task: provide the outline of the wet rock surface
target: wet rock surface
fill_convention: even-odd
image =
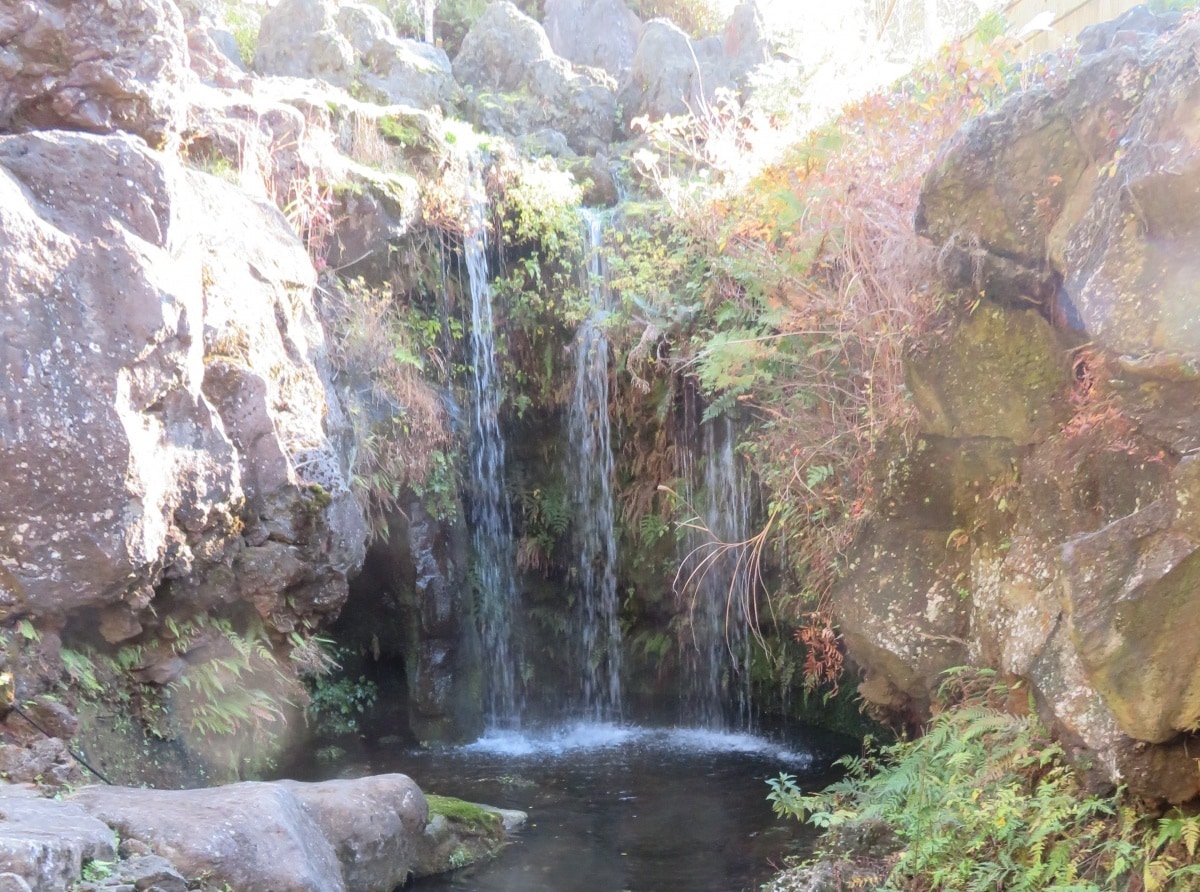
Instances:
[[[84,862],[93,860],[110,861],[116,859],[116,841],[110,826],[91,816],[79,805],[46,799],[31,787],[0,782],[0,861],[8,879],[0,879],[12,888],[20,888],[20,881],[34,892],[62,892],[79,879]]]
[[[354,780],[307,784],[293,782],[240,784],[199,790],[159,791],[113,787],[91,787],[75,793],[68,802],[115,829],[123,840],[137,840],[167,859],[186,877],[204,876],[211,885],[226,883],[235,889],[318,892],[351,889],[367,892],[389,892],[404,881],[411,867],[412,850],[427,820],[424,796],[411,780],[402,775],[383,775]]]

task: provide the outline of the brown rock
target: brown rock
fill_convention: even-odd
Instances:
[[[181,13],[171,0],[126,0],[120,3],[57,2],[53,0],[22,0],[0,8],[0,12],[0,128],[4,130],[60,128],[106,133],[124,130],[138,135],[157,147],[178,133],[182,123],[182,90],[187,72],[187,53]]]
[[[133,612],[145,608],[164,584],[201,606],[238,598],[224,581],[241,541],[238,518],[246,502],[255,521],[294,544],[314,583],[307,601],[332,610],[345,592],[345,569],[360,563],[366,527],[349,493],[345,464],[326,432],[345,422],[323,356],[323,335],[311,300],[315,274],[300,243],[277,210],[214,178],[185,170],[134,138],[42,133],[0,139],[0,332],[0,390],[11,410],[3,424],[9,448],[0,454],[0,476],[9,488],[0,509],[0,557],[25,608],[39,614],[126,602]],[[306,510],[308,488],[315,483],[330,494],[331,503],[318,517]],[[106,613],[107,634],[120,638],[132,632],[134,621]],[[263,580],[280,598],[293,573],[287,579]]]
[[[330,841],[342,866],[344,880],[348,889],[366,892],[390,892],[407,881],[416,853],[416,844],[423,834],[427,817],[425,797],[414,781],[400,773],[349,780],[334,780],[317,783],[281,782],[299,801]]]

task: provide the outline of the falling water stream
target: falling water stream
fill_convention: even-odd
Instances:
[[[752,726],[749,616],[752,594],[746,544],[750,526],[750,506],[744,474],[735,451],[736,429],[728,413],[700,422],[698,398],[690,392],[685,400],[684,429],[686,440],[680,451],[685,498],[695,519],[681,546],[681,571],[677,586],[686,607],[689,625],[682,643],[685,670],[681,695],[684,721],[712,729],[731,728],[748,731]]]
[[[621,639],[616,574],[616,545],[612,483],[614,463],[610,440],[609,401],[609,346],[604,327],[610,307],[610,294],[602,248],[606,217],[599,211],[583,210],[582,215],[587,239],[586,276],[585,287],[590,297],[589,315],[579,328],[573,346],[575,369],[573,394],[568,413],[568,437],[570,448],[567,476],[574,503],[577,547],[576,610],[579,618],[578,653],[584,711],[596,719],[615,719],[621,714]]]
[[[505,493],[505,446],[498,421],[501,397],[487,256],[483,189],[477,172],[463,251],[471,299],[470,360],[472,371],[470,516],[478,613],[483,650],[488,733],[475,744],[433,752],[409,751],[366,741],[342,771],[409,772],[425,790],[528,811],[530,820],[513,845],[494,862],[419,882],[424,890],[591,892],[690,890],[694,892],[732,892],[757,888],[781,857],[812,840],[775,820],[765,799],[765,779],[786,770],[814,786],[845,743],[813,731],[793,732],[787,743],[724,729],[733,726],[726,705],[737,704],[739,730],[749,728],[749,685],[745,579],[736,544],[746,537],[750,512],[734,448],[735,428],[728,418],[699,422],[695,396],[681,461],[687,498],[697,514],[697,528],[680,557],[703,566],[691,589],[692,646],[687,651],[684,722],[700,728],[651,729],[621,724],[621,654],[609,399],[610,351],[605,329],[611,301],[602,249],[606,220],[600,213],[582,212],[588,243],[586,282],[591,308],[572,345],[575,367],[573,396],[567,414],[567,484],[574,504],[573,527],[577,554],[568,584],[577,619],[570,631],[579,675],[576,690],[585,723],[522,729],[518,605],[512,521]]]
[[[473,582],[477,590],[486,690],[486,717],[490,727],[512,727],[519,724],[522,700],[518,682],[519,653],[513,628],[517,602],[511,513],[505,495],[505,447],[498,421],[502,392],[496,361],[495,331],[487,262],[486,199],[481,177],[476,166],[470,198],[470,212],[463,247],[471,300],[472,436],[470,448],[471,468],[471,532],[475,558]]]

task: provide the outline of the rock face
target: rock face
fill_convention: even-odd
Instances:
[[[643,24],[622,0],[546,0],[544,25],[552,50],[574,64],[602,68],[618,80],[629,71],[636,51]]]
[[[456,90],[449,60],[443,49],[414,40],[398,38],[390,21],[375,7],[350,3],[339,6],[329,0],[283,0],[263,18],[253,67],[262,74],[312,78],[343,88],[354,84],[379,96],[385,103],[413,105],[420,108],[448,105]]]
[[[463,593],[469,591],[467,572],[469,546],[463,526],[454,519],[438,520],[415,498],[404,504],[404,514],[390,518],[388,540],[373,545],[337,627],[340,638],[378,651],[378,659],[396,666],[386,674],[403,675],[406,683],[407,707],[406,723],[418,740],[429,742],[458,742],[471,739],[482,731],[482,682],[478,636],[469,620],[471,605]]]
[[[1200,24],[1189,23],[1160,38],[1173,24],[1141,11],[1090,39],[1092,49],[1069,80],[1053,90],[1026,91],[966,126],[944,149],[925,181],[917,225],[941,247],[941,272],[983,302],[949,333],[914,350],[906,365],[926,450],[943,453],[933,480],[919,449],[889,469],[890,503],[856,549],[855,569],[840,593],[851,654],[867,667],[864,694],[893,711],[923,710],[941,668],[953,661],[973,661],[1028,680],[1048,721],[1076,752],[1093,752],[1098,772],[1147,796],[1180,801],[1200,794],[1200,775],[1187,750],[1200,719],[1200,633],[1192,619],[1200,613],[1200,475],[1193,453],[1200,445],[1194,410],[1200,397],[1200,272],[1195,261],[1200,165],[1195,55],[1200,49]],[[933,607],[939,584],[957,591],[955,610]],[[899,630],[886,619],[897,604],[918,623]]]
[[[214,178],[184,169],[132,137],[48,132],[0,138],[0,363],[3,367],[0,468],[9,495],[0,506],[0,614],[60,615],[84,607],[108,609],[115,640],[138,632],[134,618],[165,588],[193,599],[197,610],[245,599],[281,631],[291,630],[295,615],[335,611],[346,595],[346,572],[361,562],[366,526],[349,493],[337,402],[323,364],[323,335],[310,302],[315,276],[304,250],[277,210]]]
[[[208,876],[208,882],[250,892],[333,892],[340,890],[390,892],[407,879],[414,849],[427,821],[425,797],[410,779],[402,775],[383,775],[361,779],[310,784],[287,782],[275,784],[251,783],[189,791],[160,791],[115,787],[89,787],[71,796],[70,803],[115,829],[123,840],[138,840],[169,860],[187,877]]]
[[[612,139],[616,111],[615,84],[602,72],[590,69],[574,69],[569,62],[555,54],[543,28],[507,1],[492,4],[469,31],[453,64],[454,76],[464,85],[475,89],[470,98],[471,115],[487,129],[519,137],[545,127],[563,133],[574,152],[593,153],[604,148]]]
[[[334,780],[318,783],[281,782],[298,800],[332,845],[342,868],[342,876],[348,890],[377,890],[388,892],[407,883],[426,822],[425,798],[414,782],[404,775],[392,774],[352,780]]]
[[[159,147],[179,131],[183,112],[182,94],[187,68],[187,46],[180,9],[170,0],[128,0],[122,3],[74,3],[57,0],[31,0],[6,4],[0,14],[0,131],[60,128],[105,133],[121,130],[141,135],[151,145]]]
[[[386,103],[414,106],[418,108],[448,108],[457,91],[449,58],[441,48],[415,40],[389,36],[375,43],[365,55],[366,70],[359,76],[359,82],[366,88],[380,95]]]

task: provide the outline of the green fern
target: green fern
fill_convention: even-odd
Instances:
[[[1181,892],[1197,888],[1200,865],[1192,862],[1200,845],[1200,817],[1174,812],[1156,822],[1141,817],[1117,797],[1085,796],[1061,749],[1032,718],[1008,714],[995,707],[1010,693],[991,677],[961,674],[949,677],[942,693],[962,698],[935,716],[924,736],[865,751],[864,755],[842,759],[845,778],[818,793],[805,793],[788,774],[771,781],[768,798],[777,814],[805,820],[837,839],[846,829],[885,825],[895,833],[899,855],[888,862],[890,872],[885,889],[930,892],[1096,892],[1142,886],[1148,892]]]

